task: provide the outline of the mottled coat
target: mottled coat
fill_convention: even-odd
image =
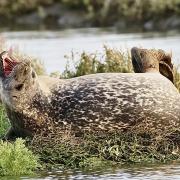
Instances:
[[[63,130],[69,128],[77,132],[90,131],[113,131],[127,129],[134,126],[139,125],[143,126],[147,128],[163,130],[167,128],[172,128],[179,127],[180,115],[180,95],[173,83],[159,73],[141,73],[137,74],[133,73],[107,73],[88,75],[67,80],[63,80],[46,77],[37,77],[30,65],[24,63],[16,66],[13,70],[9,77],[2,80],[2,88],[1,93],[2,99],[6,107],[7,113],[12,126],[9,136],[15,135],[22,136],[33,135],[36,133],[43,131],[48,132],[56,129]]]

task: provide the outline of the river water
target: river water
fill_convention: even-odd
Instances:
[[[62,179],[90,179],[88,180],[95,179],[101,180],[108,179],[130,179],[135,180],[139,179],[144,180],[151,180],[164,179],[162,180],[169,179],[167,180],[174,179],[180,179],[180,168],[178,165],[154,166],[156,165],[149,167],[141,167],[143,166],[136,167],[116,168],[107,169],[103,170],[96,170],[82,171],[75,171],[59,172],[59,174],[56,173],[52,173],[48,176],[52,178],[56,178],[58,177]]]
[[[136,46],[147,48],[159,48],[163,49],[167,51],[172,51],[173,59],[174,64],[180,64],[180,35],[172,32],[167,34],[157,33],[149,33],[127,34],[119,34],[115,32],[110,30],[94,29],[77,29],[75,30],[70,30],[54,32],[50,31],[36,32],[38,31],[28,32],[12,32],[0,33],[0,36],[4,37],[7,41],[8,48],[12,47],[17,46],[21,51],[39,58],[43,61],[48,73],[58,70],[62,72],[64,69],[67,62],[63,55],[70,55],[72,51],[79,54],[84,51],[91,53],[96,53],[94,52],[103,53],[103,44],[113,48],[117,48],[122,50],[126,50]],[[106,169],[97,170],[72,170],[48,172],[40,172],[37,176],[31,177],[4,177],[1,179],[131,179],[136,180],[138,179],[147,180],[164,179],[162,180],[180,179],[180,164],[174,163],[164,165],[141,166],[121,167],[114,167]]]
[[[127,34],[119,34],[113,31],[108,31],[100,29],[79,29],[75,30],[68,30],[55,32],[49,31],[45,31],[39,32],[35,31],[27,32],[11,32],[1,33],[0,35],[4,37],[7,41],[8,47],[18,47],[21,51],[39,58],[44,62],[46,68],[48,73],[55,71],[63,71],[68,60],[63,57],[66,55],[70,55],[72,50],[77,56],[84,51],[91,53],[99,53],[103,52],[103,46],[106,45],[113,48],[117,48],[122,50],[126,50],[131,48],[135,46],[147,48],[161,48],[167,51],[172,52],[173,56],[173,62],[177,64],[180,59],[180,48],[179,44],[180,40],[180,35],[172,33],[165,34],[157,33],[149,33]]]
[[[31,176],[32,177],[27,176],[19,177],[2,177],[2,180],[17,180],[21,179],[25,180],[56,180],[60,179],[69,180],[75,180],[73,179],[80,180],[115,180],[119,179],[124,180],[130,180],[128,179],[135,180],[179,180],[180,178],[180,165],[176,164],[160,165],[155,164],[157,165],[146,166],[138,165],[140,166],[122,167],[120,168],[114,167],[106,169],[99,169],[91,170],[93,169],[85,170],[69,170],[49,172],[42,172],[37,175]]]

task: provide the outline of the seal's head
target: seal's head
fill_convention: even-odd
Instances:
[[[8,55],[8,52],[4,52],[0,54],[0,69],[1,89],[1,97],[3,102],[11,109],[23,109],[23,107],[27,105],[27,102],[31,100],[34,95],[36,91],[35,89],[38,87],[36,79],[37,77],[35,71],[32,69],[30,61],[25,61],[19,62],[14,59]]]

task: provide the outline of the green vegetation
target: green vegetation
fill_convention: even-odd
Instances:
[[[65,5],[70,7],[84,9],[91,14],[92,14],[94,21],[98,24],[105,24],[109,25],[113,23],[115,21],[117,21],[122,18],[126,18],[129,21],[134,22],[134,20],[138,22],[143,22],[147,20],[149,20],[153,18],[165,18],[172,14],[180,14],[180,7],[179,9],[180,1],[178,0],[174,0],[170,1],[166,0],[145,0],[147,1],[141,0],[115,0],[111,1],[105,0],[96,0],[98,1],[84,0],[75,1],[67,0],[62,0],[62,1]]]
[[[10,127],[10,125],[7,119],[4,107],[1,105],[0,108],[0,137],[4,135],[9,127]]]
[[[178,0],[174,0],[170,1],[166,0],[149,0],[145,1],[141,0],[120,0],[122,1],[116,0],[111,1],[105,0],[99,0],[95,1],[89,0],[79,0],[75,1],[69,0],[30,0],[26,1],[20,0],[9,2],[11,1],[5,1],[1,0],[0,3],[0,12],[1,16],[5,16],[9,18],[13,16],[14,14],[19,15],[24,14],[22,13],[32,12],[33,10],[37,10],[41,7],[45,7],[53,4],[54,3],[58,3],[62,4],[71,9],[82,9],[87,12],[92,13],[93,13],[95,17],[96,15],[100,15],[99,20],[103,17],[105,18],[110,15],[113,20],[118,18],[118,16],[124,17],[126,16],[131,19],[137,18],[142,20],[145,18],[149,18],[152,14],[156,16],[158,15],[165,16],[167,17],[169,14],[174,13],[180,14],[180,10],[179,7],[180,1]]]
[[[35,169],[40,166],[38,162],[38,157],[34,155],[33,154],[33,153],[25,147],[25,141],[21,139],[15,139],[17,140],[13,143],[0,141],[0,176],[11,175],[23,175],[32,174]]]
[[[68,62],[64,72],[62,73],[61,78],[69,78],[76,77],[84,75],[97,73],[114,72],[123,72],[121,73],[133,72],[133,71],[130,54],[129,51],[125,52],[121,51],[122,50],[108,48],[107,46],[104,46],[104,54],[102,54],[100,58],[97,54],[88,54],[84,52],[81,55],[79,60],[76,60],[74,55],[72,52],[71,57],[66,57],[68,58]],[[73,68],[69,65],[73,63]]]
[[[82,13],[85,18],[83,19],[82,24],[78,25],[77,26],[78,22],[70,25],[69,27],[78,27],[90,26],[88,27],[97,26],[99,27],[104,26],[119,26],[126,29],[134,27],[139,28],[147,22],[151,22],[152,27],[148,30],[159,29],[169,29],[173,28],[174,24],[170,22],[176,22],[180,14],[180,0],[157,0],[159,1],[153,0],[98,0],[94,1],[90,0],[78,0],[74,1],[70,0],[29,0],[25,1],[21,0],[13,1],[8,1],[0,0],[0,19],[2,24],[12,26],[14,22],[14,24],[26,24],[30,20],[31,27],[34,24],[36,28],[38,23],[42,24],[40,25],[49,24],[48,28],[52,28],[54,24],[56,28],[58,28],[58,19],[64,16],[65,12],[69,13],[71,17],[72,16],[71,12],[80,12],[78,18],[82,20]],[[33,14],[32,13],[36,14],[36,18],[30,16],[22,20],[21,17]],[[59,25],[61,27],[67,27],[68,22],[66,20],[64,24]],[[54,9],[54,13],[52,13],[52,10],[48,10],[49,7],[55,7],[53,6],[59,7]],[[170,17],[174,18],[169,22],[171,20],[165,21]],[[146,25],[141,27],[141,29],[145,28],[147,31]],[[178,29],[179,25],[175,25],[174,28]]]

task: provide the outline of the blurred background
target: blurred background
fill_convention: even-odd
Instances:
[[[180,56],[180,48],[179,43],[180,37],[179,33],[180,29],[180,0],[73,0],[15,0],[0,0],[0,36],[2,42],[6,41],[6,48],[18,47],[20,51],[39,58],[43,61],[48,73],[58,70],[62,72],[67,64],[67,59],[71,54],[72,50],[77,57],[83,52],[102,54],[104,50],[102,46],[106,45],[112,48],[117,48],[123,50],[127,50],[134,46],[139,46],[147,48],[157,48],[172,51],[174,63],[178,63],[178,59]]]

